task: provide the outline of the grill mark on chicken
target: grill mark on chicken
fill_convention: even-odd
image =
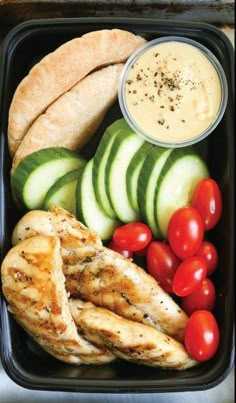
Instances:
[[[169,303],[175,308],[175,313],[173,321],[177,321],[178,316],[176,312],[179,308],[159,287],[155,284],[151,287],[147,287],[143,292],[139,293],[138,285],[134,283],[131,279],[124,275],[125,269],[119,268],[119,263],[127,265],[135,271],[139,271],[135,275],[141,275],[146,279],[148,275],[141,269],[132,263],[123,259],[115,252],[105,249],[97,255],[91,266],[85,265],[81,270],[81,265],[73,266],[75,273],[71,276],[66,270],[66,286],[72,296],[78,297],[89,300],[99,306],[104,307],[130,319],[145,323],[165,332],[166,327],[171,328],[175,325],[168,323],[171,314],[163,308],[161,312],[163,317],[153,318],[149,308],[150,298],[151,288],[163,294],[163,299],[169,299]],[[185,321],[182,327],[176,332],[175,337],[182,340],[183,336],[183,330],[186,323]],[[115,258],[118,262],[117,267],[111,265],[109,261]],[[99,277],[99,284],[93,280]],[[146,303],[145,312],[141,309]],[[153,291],[153,298],[155,296]]]
[[[156,285],[155,281],[142,270],[132,263],[114,252],[102,247],[94,235],[86,237],[93,243],[95,239],[96,246],[92,245],[80,246],[71,233],[61,241],[61,248],[59,252],[64,260],[64,272],[69,282],[73,284],[75,295],[81,295],[83,299],[97,300],[102,306],[106,306],[127,316],[138,321],[151,322],[153,314],[156,321],[155,312],[157,305],[155,290],[160,292],[159,303],[162,308],[159,326],[167,319],[163,314],[169,303],[174,310],[167,313],[167,317],[171,315],[175,319],[175,310],[181,311],[179,307]],[[165,368],[174,368],[183,369],[196,365],[196,362],[190,359],[183,346],[172,338],[148,326],[125,319],[107,310],[95,307],[89,303],[80,301],[77,311],[79,318],[76,322],[80,332],[86,338],[99,347],[99,353],[95,354],[80,351],[79,361],[89,363],[104,363],[110,353],[104,351],[104,346],[113,353],[109,356],[110,361],[114,355],[132,362]],[[61,305],[56,302],[55,309],[49,304],[41,305],[41,300],[27,310],[26,321],[24,319],[25,312],[22,311],[18,320],[35,339],[39,341],[43,348],[56,357],[64,361],[78,364],[78,357],[76,353],[78,347],[73,334],[68,334],[67,339],[63,338],[63,331],[60,325],[64,326],[65,320],[64,315],[54,327],[49,325],[55,315],[60,315],[57,309],[61,309]],[[27,266],[32,266],[34,271],[38,271],[34,256],[29,256],[29,260],[22,259]],[[30,275],[22,269],[23,288],[28,282]],[[75,323],[70,315],[70,321],[66,323],[65,332]],[[65,264],[64,257],[73,256],[73,264]],[[57,230],[61,233],[61,228],[54,228],[54,235],[58,235]],[[40,305],[42,317],[38,318],[38,309]],[[28,224],[25,233],[30,233],[31,228]],[[46,285],[52,280],[43,277]],[[56,282],[54,278],[54,284],[51,290],[53,295]],[[73,295],[73,289],[67,288],[68,293]],[[65,214],[64,210],[58,209],[61,215]],[[44,214],[44,225],[46,225],[45,212],[39,212]],[[13,269],[11,276],[11,282],[15,274]],[[88,260],[86,254],[89,249],[90,253]],[[37,226],[35,216],[31,217]],[[44,227],[43,231],[47,233],[48,227]],[[21,281],[15,284],[20,287]],[[84,341],[84,345],[88,346],[88,342]],[[51,215],[50,222],[54,222]],[[33,277],[29,282],[34,281]],[[20,289],[20,293],[25,290]],[[158,325],[154,321],[154,326]],[[178,329],[182,328],[178,324]],[[83,350],[87,349],[83,345]],[[36,325],[38,334],[35,329]],[[91,345],[93,349],[97,349]]]
[[[185,369],[197,365],[197,362],[191,359],[184,347],[181,343],[166,335],[146,325],[125,319],[103,308],[99,308],[90,303],[85,303],[76,299],[70,299],[69,304],[72,315],[79,329],[82,330],[86,338],[99,346],[104,345],[113,353],[119,357],[135,363],[164,368]]]
[[[69,267],[64,268],[64,272],[66,275],[67,282],[66,280],[67,287],[70,291],[71,295],[86,301],[88,299],[92,301],[97,305],[103,307],[113,310],[122,314],[125,309],[127,310],[127,305],[129,305],[132,310],[131,314],[133,320],[140,321],[140,310],[131,301],[124,292],[119,290],[125,290],[130,295],[132,295],[132,286],[128,280],[126,280],[126,276],[122,274],[122,278],[115,284],[114,288],[118,288],[118,290],[112,289],[113,297],[113,305],[110,299],[108,304],[102,297],[110,287],[110,283],[114,278],[116,271],[112,266],[105,266],[105,260],[103,256],[104,251],[101,251],[96,255],[97,259],[101,259],[103,263],[96,272],[92,271],[90,265],[81,265],[80,260],[78,263],[73,274],[69,274],[73,268]],[[88,295],[79,289],[78,284],[90,283],[96,279],[100,280],[96,288],[94,283],[93,286],[94,290],[92,296],[97,298],[86,297]],[[141,312],[143,320],[148,324],[156,328],[157,324],[151,319],[149,315]],[[95,270],[95,265],[92,266]]]
[[[64,361],[79,364],[83,363],[88,364],[103,364],[112,361],[115,357],[109,352],[105,348],[99,349],[81,337],[78,333],[69,309],[67,293],[65,287],[65,278],[62,271],[61,245],[58,237],[48,236],[38,236],[27,239],[10,250],[3,261],[1,271],[2,276],[3,292],[9,304],[9,309],[21,326],[47,351],[52,355]]]
[[[48,332],[44,334],[37,335],[32,332],[30,332],[26,321],[22,326],[22,322],[16,317],[17,322],[37,341],[45,350],[54,355],[58,354],[59,349],[60,351],[60,356],[66,357],[69,353],[73,355],[77,353],[78,347],[78,342],[72,339],[63,340],[63,343],[60,338],[56,338],[52,336]],[[93,359],[96,365],[96,361],[100,356],[103,361],[101,364],[107,362],[103,359],[105,355],[108,355],[106,350],[104,348],[99,349],[93,346],[93,352],[90,347],[91,343],[88,341],[84,340],[84,344],[85,344],[87,348],[87,352],[80,352],[79,356],[82,362],[84,360],[82,363],[86,364],[90,363],[93,364]],[[112,357],[112,355],[110,352],[109,356]],[[36,339],[40,338],[40,340]]]
[[[60,237],[61,243],[61,253],[64,264],[63,271],[66,277],[66,287],[72,296],[88,300],[99,306],[107,308],[129,319],[147,324],[182,341],[185,327],[187,322],[187,316],[173,300],[169,295],[165,293],[153,278],[132,262],[113,251],[103,247],[98,235],[78,222],[73,216],[61,208],[53,207],[50,212],[38,211],[29,212],[18,223],[13,234],[13,243],[19,243],[18,238],[24,239],[30,237],[36,231],[44,236],[53,234]],[[88,257],[89,261],[85,262]]]

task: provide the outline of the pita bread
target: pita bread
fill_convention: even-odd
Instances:
[[[23,140],[15,155],[12,168],[13,170],[24,157],[34,152],[44,148],[59,146],[74,150],[80,149],[92,136],[100,124],[109,108],[117,98],[118,84],[124,64],[116,64],[91,73],[77,84],[69,91],[56,100],[47,110],[46,112],[38,117],[29,130]]]
[[[23,138],[36,118],[46,110],[48,106],[82,79],[93,70],[106,65],[123,62],[139,47],[146,41],[144,39],[129,32],[116,29],[111,30],[103,30],[91,32],[80,37],[67,42],[45,57],[37,64],[33,67],[29,73],[21,82],[17,88],[12,101],[9,113],[8,134],[9,150],[13,157]]]

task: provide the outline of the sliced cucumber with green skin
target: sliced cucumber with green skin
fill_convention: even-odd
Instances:
[[[31,210],[41,208],[47,192],[57,180],[68,172],[76,169],[84,165],[84,159],[76,153],[67,149],[60,147],[53,147],[34,152],[21,161],[14,171],[11,179],[12,189],[16,198],[23,202],[26,207]]]
[[[157,191],[156,185],[162,169],[166,161],[173,151],[173,149],[163,148],[155,146],[151,152],[147,156],[142,166],[138,181],[138,203],[141,215],[143,219],[149,226],[153,234],[157,238],[161,238],[159,227],[155,219],[155,210],[154,205],[155,195]]]
[[[108,216],[112,218],[116,218],[116,215],[112,207],[107,194],[105,182],[105,169],[108,158],[110,154],[111,148],[117,134],[121,131],[126,132],[130,132],[132,131],[124,119],[119,119],[107,128],[97,149],[94,157],[93,170],[93,184],[95,193],[97,200],[101,207]]]
[[[48,191],[44,200],[42,208],[48,210],[51,206],[56,205],[63,208],[76,216],[76,200],[75,193],[78,179],[82,174],[84,168],[80,168],[70,172],[66,174],[57,181]],[[85,165],[85,160],[84,163]]]
[[[162,236],[166,239],[168,224],[171,216],[178,208],[186,206],[190,204],[194,190],[198,182],[204,178],[209,176],[209,172],[205,163],[200,156],[195,153],[193,149],[189,148],[184,148],[182,149],[175,149],[168,159],[162,171],[156,186],[157,186],[157,190],[154,203],[155,205],[155,213],[156,221],[160,228]]]
[[[119,222],[105,215],[103,211],[97,201],[94,190],[92,180],[93,160],[90,160],[85,167],[82,174],[78,180],[76,192],[77,216],[79,220],[83,222],[87,227],[92,229],[96,231],[100,236],[102,240],[107,240],[111,238],[115,230],[120,224]]]
[[[154,146],[147,142],[146,141],[134,155],[128,167],[126,175],[126,180],[127,190],[129,201],[131,205],[136,212],[139,212],[138,197],[137,191],[138,187],[138,181],[139,175],[145,159],[148,153],[152,150]]]
[[[131,131],[128,132],[122,131],[116,136],[112,146],[105,170],[105,174],[106,188],[111,205],[119,220],[125,223],[135,221],[139,219],[139,214],[134,210],[129,201],[127,192],[126,177],[127,170],[130,162],[137,150],[144,144],[144,140],[135,133]]]

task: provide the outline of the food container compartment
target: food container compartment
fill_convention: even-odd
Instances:
[[[182,371],[164,370],[135,365],[120,361],[104,366],[84,366],[76,367],[59,362],[48,355],[25,334],[8,312],[4,298],[1,299],[1,357],[5,370],[14,381],[24,387],[33,389],[66,391],[109,392],[167,392],[201,390],[215,386],[226,377],[232,365],[234,355],[233,344],[234,230],[234,160],[235,156],[234,137],[233,51],[230,42],[218,29],[205,24],[155,20],[120,18],[80,18],[82,19],[37,20],[24,23],[10,32],[3,47],[0,72],[1,98],[0,122],[1,128],[0,171],[0,247],[2,259],[10,246],[10,239],[13,228],[22,213],[18,212],[11,196],[9,175],[11,162],[7,147],[7,125],[8,111],[12,96],[18,84],[34,64],[45,55],[66,41],[90,31],[107,28],[118,28],[125,29],[144,36],[149,40],[168,35],[184,36],[197,41],[209,48],[218,59],[224,70],[227,78],[229,91],[228,102],[224,116],[212,135],[196,145],[207,161],[211,174],[218,182],[222,190],[224,207],[223,216],[218,226],[209,234],[209,238],[216,246],[219,252],[219,266],[214,276],[218,294],[215,312],[220,327],[221,335],[220,347],[213,359],[189,370]],[[109,111],[97,133],[85,148],[83,153],[88,157],[92,157],[106,126],[122,115],[117,102]]]

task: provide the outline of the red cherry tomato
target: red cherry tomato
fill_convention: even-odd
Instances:
[[[125,250],[121,248],[113,241],[111,241],[108,245],[107,247],[110,249],[111,249],[119,253],[125,257],[126,258],[132,258],[133,256],[133,252],[126,250]]]
[[[205,278],[207,273],[207,269],[206,260],[201,257],[191,257],[182,262],[179,266],[174,276],[172,284],[172,288],[175,294],[182,297],[190,294],[196,290],[200,284]]]
[[[215,247],[212,243],[205,241],[203,241],[199,249],[196,254],[198,256],[204,257],[206,259],[207,263],[207,276],[211,275],[215,270],[217,266],[218,262],[218,255],[217,251]]]
[[[179,209],[171,216],[168,227],[168,238],[170,245],[174,252],[179,258],[183,260],[194,255],[197,251],[202,243],[204,232],[204,228],[202,219],[197,210],[191,207],[185,207]]]
[[[215,318],[211,312],[204,310],[198,310],[193,313],[190,317],[187,323],[185,330],[185,346],[190,356],[194,359],[198,361],[204,361],[208,360],[213,357],[217,350],[219,343],[220,335],[218,326]]]
[[[113,239],[116,244],[120,247],[126,250],[129,250],[134,252],[142,249],[146,247],[150,242],[152,238],[152,233],[148,226],[142,223],[138,222],[126,224],[125,225],[118,227],[115,231],[113,235]]]
[[[214,307],[215,303],[216,295],[215,287],[213,283],[210,279],[206,278],[202,282],[198,288],[192,293],[191,294],[184,297],[183,296],[182,303],[182,307],[185,312],[189,315],[191,315],[194,311],[199,310],[207,310],[211,311]]]
[[[140,250],[135,252],[135,255],[138,256],[146,256],[147,254],[148,248],[151,242],[156,240],[155,239],[155,238],[152,234],[152,238],[149,244],[144,248]]]
[[[148,248],[147,255],[147,269],[150,274],[160,283],[160,285],[166,292],[171,293],[173,292],[172,287],[172,281],[175,273],[180,263],[180,261],[175,255],[171,249],[170,246],[162,242],[151,242]]]
[[[205,230],[209,230],[213,228],[218,222],[221,216],[222,210],[222,198],[220,190],[218,185],[212,178],[207,178],[200,181],[196,187],[193,195],[192,202],[192,206],[197,209],[203,220]]]

